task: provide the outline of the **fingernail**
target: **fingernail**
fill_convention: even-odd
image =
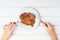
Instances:
[[[40,22],[45,23],[43,21]]]
[[[42,21],[41,20],[41,22],[42,22]]]
[[[40,21],[46,25],[47,28],[48,26],[48,25],[42,21]]]
[[[16,22],[13,22],[13,24],[16,24]]]
[[[47,23],[46,25],[45,23],[46,27],[48,27]]]
[[[7,25],[8,24],[4,25],[7,26]]]
[[[42,21],[41,20],[41,22],[42,22]]]
[[[45,24],[42,20],[41,22]]]
[[[10,24],[12,23],[11,21]]]

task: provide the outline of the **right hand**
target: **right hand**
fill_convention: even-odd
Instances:
[[[52,39],[53,40],[58,40],[55,32],[54,27],[52,24],[45,22],[41,21],[46,30]]]

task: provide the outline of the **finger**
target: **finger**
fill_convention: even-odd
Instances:
[[[48,32],[49,28],[49,27],[47,22],[43,22],[42,20],[42,22],[43,25]]]
[[[47,26],[46,22],[41,21],[46,30],[48,30],[48,26],[47,28],[46,24]]]
[[[9,30],[12,23],[11,21],[8,26],[8,28]]]
[[[45,22],[41,21],[44,26],[48,27],[47,22]]]
[[[47,24],[49,28],[53,28],[54,29],[52,24],[51,23],[47,23]]]
[[[8,24],[4,25],[3,29],[5,29],[3,30],[7,29],[8,25],[6,25]]]
[[[11,32],[15,29],[16,25],[16,23],[14,21],[12,28],[11,27]]]
[[[9,24],[8,29],[10,30],[12,28],[13,24],[13,22]]]
[[[50,23],[47,23],[51,26],[54,26]]]
[[[11,21],[9,24],[9,27],[12,23]]]

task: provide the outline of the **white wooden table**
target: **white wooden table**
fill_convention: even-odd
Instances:
[[[3,25],[4,25],[12,21],[16,21],[16,18],[18,17],[15,16],[18,11],[17,10],[23,7],[30,7],[28,6],[36,8],[40,13],[41,15],[41,20],[43,20],[47,22],[49,22],[53,24],[57,35],[59,40],[60,40],[60,1],[59,0],[51,1],[53,0],[49,1],[45,0],[47,1],[42,0],[44,1],[40,0],[42,1],[38,0],[34,1],[35,0],[31,1],[33,0],[26,2],[28,3],[23,3],[27,1],[27,0],[22,1],[16,0],[18,1],[14,0],[9,0],[11,1],[5,0],[1,0],[3,1],[0,0],[0,38],[2,37],[3,31]],[[12,40],[51,40],[45,29],[41,24],[40,26],[32,31],[28,31],[24,29],[20,28],[16,28],[16,29],[13,34],[11,38],[9,39]]]

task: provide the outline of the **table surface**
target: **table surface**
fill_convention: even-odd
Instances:
[[[60,1],[58,0],[52,0],[54,1],[50,0],[46,1],[48,0],[43,1],[45,0],[39,0],[33,1],[35,0],[31,1],[33,0],[26,1],[28,0],[22,0],[24,1],[20,0],[21,1],[17,0],[18,1],[14,0],[9,0],[11,1],[5,0],[0,0],[0,37],[2,37],[3,31],[3,25],[4,25],[12,21],[16,21],[16,18],[18,17],[14,16],[18,14],[15,14],[19,11],[18,10],[24,7],[33,7],[38,10],[41,16],[41,20],[43,20],[47,22],[49,22],[54,25],[55,30],[59,40],[60,40]],[[32,30],[28,30],[21,28],[16,28],[11,38],[9,39],[12,40],[46,40],[44,39],[49,40],[51,40],[45,29],[42,25],[41,23],[40,26],[38,28],[34,29],[31,31]],[[23,3],[26,2],[27,1],[27,3]]]

